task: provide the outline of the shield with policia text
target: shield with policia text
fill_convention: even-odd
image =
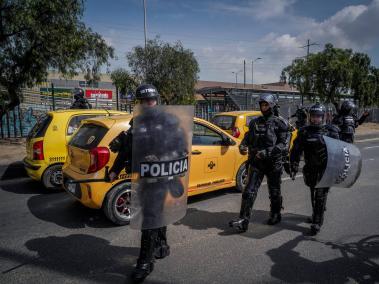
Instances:
[[[132,180],[131,227],[137,229],[150,229],[162,227],[180,220],[186,214],[190,156],[192,143],[193,116],[194,110],[192,106],[159,106],[149,107],[138,105],[134,111],[133,122],[133,139],[132,170],[134,176]]]
[[[359,149],[355,145],[339,140],[334,139],[326,136],[323,136],[327,150],[327,163],[326,168],[320,180],[316,186],[316,188],[329,187],[336,187],[349,188],[355,183],[359,176],[361,171],[362,163],[361,154]]]

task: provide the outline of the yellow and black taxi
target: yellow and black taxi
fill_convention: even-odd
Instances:
[[[23,161],[27,173],[33,180],[41,181],[46,188],[56,188],[61,187],[62,181],[62,175],[61,170],[62,166],[66,160],[67,154],[67,149],[66,145],[74,133],[79,127],[82,120],[100,116],[101,117],[124,114],[125,112],[101,110],[90,110],[63,110],[51,111],[40,117],[36,124],[31,130],[28,135],[26,143],[26,156]]]
[[[108,145],[119,133],[129,127],[130,116],[116,116],[99,119],[91,119],[84,122],[68,145],[68,159],[63,167],[64,185],[65,190],[71,194],[84,205],[91,208],[103,209],[106,216],[114,223],[120,225],[128,224],[130,217],[130,175],[122,171],[117,180],[111,183],[104,181],[107,169],[113,165],[116,155],[109,150]],[[246,181],[245,167],[246,155],[241,155],[238,148],[239,141],[215,125],[202,119],[194,118],[192,149],[188,194],[189,196],[235,186],[241,191]]]

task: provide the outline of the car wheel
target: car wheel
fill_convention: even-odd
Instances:
[[[59,164],[58,165],[54,165],[47,168],[44,173],[42,177],[42,182],[46,189],[58,189],[62,188],[63,180],[62,170],[62,166],[63,165]]]
[[[130,209],[131,201],[131,182],[125,182],[115,186],[112,190],[109,191],[106,197],[103,205],[103,209],[105,214],[107,218],[115,224],[121,226],[126,225],[130,223],[131,213]]]
[[[236,187],[237,191],[242,192],[245,188],[247,184],[248,176],[248,174],[246,168],[246,162],[242,164],[239,169],[236,176]]]

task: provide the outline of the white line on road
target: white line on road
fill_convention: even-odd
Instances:
[[[357,140],[354,142],[359,143],[360,143],[372,141],[376,141],[379,140],[379,137],[375,138],[371,138],[367,139]]]
[[[367,149],[378,148],[379,146],[378,144],[377,146],[373,146],[365,147],[362,149]]]

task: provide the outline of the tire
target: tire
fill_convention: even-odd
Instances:
[[[103,209],[104,213],[109,220],[115,224],[121,226],[127,225],[130,223],[130,219],[131,215],[130,216],[131,193],[131,182],[123,182],[118,184],[108,192],[103,204]]]
[[[41,180],[45,188],[50,189],[62,189],[63,178],[62,169],[62,164],[57,164],[49,167],[44,172]]]
[[[243,192],[246,186],[247,180],[246,163],[245,161],[240,167],[238,171],[237,170],[236,179],[236,190],[239,192]]]

